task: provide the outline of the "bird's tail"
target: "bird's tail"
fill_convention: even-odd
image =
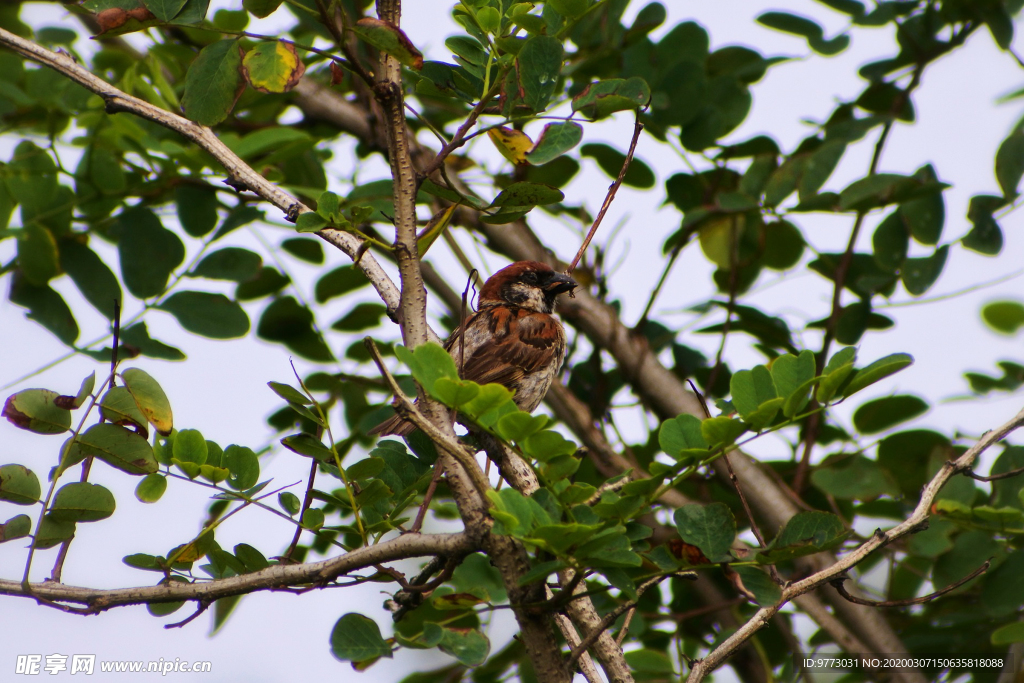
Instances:
[[[378,425],[369,431],[370,435],[386,436],[393,435],[405,437],[416,431],[417,427],[412,423],[404,419],[399,415],[396,414]]]

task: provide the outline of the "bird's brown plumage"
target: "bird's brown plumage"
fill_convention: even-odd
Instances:
[[[565,350],[565,334],[562,325],[552,314],[557,296],[576,287],[576,283],[567,276],[557,273],[545,264],[532,261],[520,261],[501,269],[486,281],[480,292],[479,309],[466,322],[464,335],[458,328],[444,344],[458,366],[463,358],[461,378],[482,384],[497,383],[515,391],[514,401],[521,410],[531,411],[537,407],[561,367]],[[371,434],[406,436],[416,430],[415,426],[396,415],[371,430]]]

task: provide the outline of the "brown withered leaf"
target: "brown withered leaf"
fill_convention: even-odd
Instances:
[[[140,6],[132,9],[112,8],[100,12],[95,15],[95,18],[100,30],[97,36],[118,29],[125,28],[128,23],[133,20],[140,23],[155,19],[155,17],[145,6]],[[136,28],[131,30],[137,30],[143,28],[141,25]]]
[[[345,72],[335,61],[331,61],[330,65],[331,79],[331,86],[337,85],[343,82],[345,78]]]
[[[698,547],[687,543],[680,539],[670,539],[667,543],[670,551],[676,558],[684,560],[688,565],[704,565],[711,564],[710,560],[704,555]]]

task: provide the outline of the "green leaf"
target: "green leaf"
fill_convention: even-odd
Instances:
[[[1015,130],[1002,143],[997,152],[995,162],[995,170],[997,179],[1005,197],[1012,200],[1016,195],[1021,178],[1024,173],[1024,130]]]
[[[119,386],[111,389],[102,397],[100,404],[101,414],[106,421],[115,424],[132,428],[144,436],[148,436],[148,420],[139,407],[131,393],[126,387]]]
[[[174,439],[172,454],[175,460],[200,465],[205,464],[208,456],[208,447],[206,441],[198,430],[186,429],[178,432]]]
[[[675,670],[671,661],[665,653],[659,651],[648,649],[642,649],[629,652],[625,654],[625,658],[631,669],[637,672],[649,674],[673,674]]]
[[[9,297],[11,302],[29,310],[27,317],[39,323],[51,332],[62,342],[68,345],[72,345],[79,335],[79,329],[70,308],[58,292],[47,286],[38,287],[32,284],[19,272],[15,272],[11,283]]]
[[[312,405],[312,400],[306,394],[287,384],[271,381],[266,384],[272,391],[284,400],[302,405]]]
[[[1013,335],[1024,325],[1024,304],[1013,301],[996,301],[984,305],[981,312],[982,319],[990,328],[1002,334]]]
[[[229,339],[241,337],[248,333],[250,325],[248,316],[238,303],[222,294],[196,291],[179,291],[159,303],[156,308],[172,314],[185,329],[195,334],[215,339]]]
[[[546,125],[539,139],[532,148],[526,154],[527,161],[534,166],[545,164],[560,156],[578,145],[583,135],[583,127],[574,122],[566,122],[562,123],[551,123]]]
[[[551,430],[543,430],[526,438],[521,445],[526,454],[542,462],[548,462],[560,456],[566,456],[574,454],[578,448],[575,443],[566,439],[558,432]]]
[[[6,400],[2,412],[3,417],[17,427],[40,434],[61,434],[71,427],[71,413],[67,408],[58,406],[56,401],[61,396],[53,391],[41,389],[28,389],[13,394]]]
[[[140,475],[156,473],[158,466],[152,447],[145,439],[134,432],[113,424],[96,424],[78,437],[78,446],[85,456],[93,456],[120,470],[133,475]]]
[[[316,508],[308,508],[302,513],[300,524],[304,529],[316,531],[324,525],[325,517],[323,510]]]
[[[332,655],[342,661],[362,662],[382,657],[392,657],[392,652],[390,647],[381,636],[379,628],[374,621],[360,614],[354,613],[349,613],[342,616],[335,624],[330,635],[330,644]]]
[[[122,379],[150,423],[154,425],[159,433],[166,436],[170,434],[173,429],[173,415],[168,399],[159,384],[146,372],[137,368],[131,368],[121,373]]]
[[[757,17],[757,22],[767,27],[804,37],[807,41],[812,50],[828,56],[836,54],[845,49],[849,43],[849,36],[841,35],[829,40],[824,39],[824,31],[821,26],[811,19],[794,14],[783,12],[773,11],[764,13]]]
[[[280,245],[284,250],[303,261],[317,265],[323,264],[325,259],[323,249],[320,243],[312,239],[299,237],[284,240]]]
[[[773,361],[771,368],[771,375],[779,396],[790,399],[798,390],[802,390],[808,381],[815,377],[815,367],[814,354],[807,349],[797,356],[790,354],[784,354]]]
[[[848,456],[844,454],[837,454],[834,463],[832,457],[811,472],[811,482],[822,491],[837,498],[844,499],[870,500],[884,494],[895,495],[898,491],[884,469],[877,462],[860,455]]]
[[[290,91],[298,82],[305,72],[305,65],[297,54],[294,44],[282,41],[260,42],[246,54],[242,61],[242,72],[252,87],[261,93],[282,93]]]
[[[738,419],[727,417],[704,418],[701,425],[702,434],[709,445],[709,450],[733,444],[737,438],[745,432],[748,428]]]
[[[500,193],[489,208],[500,207],[507,211],[513,208],[524,208],[561,202],[564,198],[564,194],[558,189],[543,184],[524,182],[519,182],[511,185]]]
[[[875,207],[895,202],[895,193],[900,185],[908,182],[909,178],[902,175],[881,173],[869,176],[856,181],[840,192],[840,209],[844,211],[854,210],[859,211],[865,211]]]
[[[218,206],[216,190],[212,187],[204,183],[183,183],[175,186],[175,202],[179,219],[186,233],[193,237],[203,237],[212,231],[216,225],[218,218],[217,210]]]
[[[683,540],[689,544],[697,546],[706,557],[713,562],[729,561],[729,551],[736,535],[736,522],[728,506],[723,503],[715,502],[707,505],[689,504],[677,509],[674,514],[674,521]]]
[[[301,508],[301,502],[297,496],[293,493],[285,491],[279,494],[278,499],[280,505],[291,517],[298,513]]]
[[[155,503],[160,499],[166,490],[167,486],[167,480],[165,476],[160,474],[155,473],[147,475],[140,481],[135,490],[135,495],[138,500],[143,503]]]
[[[628,79],[606,79],[589,84],[572,99],[572,110],[581,112],[585,116],[593,120],[604,118],[618,111],[633,110],[648,104],[651,99],[651,89],[643,78],[633,77]]]
[[[1003,238],[1001,229],[993,216],[994,212],[1005,205],[1005,198],[988,195],[978,195],[971,198],[968,213],[968,217],[973,224],[973,229],[961,240],[965,247],[986,255],[995,255],[1000,252],[1003,244]]]
[[[909,229],[911,236],[920,243],[931,246],[937,244],[941,236],[945,217],[945,206],[942,193],[935,192],[916,199],[906,201],[901,204],[897,212]]]
[[[691,457],[700,458],[708,455],[708,446],[702,432],[700,419],[690,414],[682,414],[674,418],[669,419],[663,422],[659,429],[658,440],[660,446],[665,453],[679,460],[684,460]]]
[[[871,434],[881,432],[895,425],[922,415],[928,410],[928,404],[918,397],[906,395],[897,395],[869,401],[858,408],[853,417],[854,426],[863,434]]]
[[[807,157],[798,186],[801,201],[817,195],[838,164],[846,150],[847,144],[845,140],[828,140]]]
[[[72,403],[72,409],[76,409],[82,406],[92,393],[95,386],[95,372],[91,372],[90,375],[83,379],[79,390]]]
[[[901,274],[902,281],[908,292],[914,296],[919,296],[925,293],[935,282],[941,273],[947,259],[949,248],[947,244],[936,250],[932,256],[923,258],[909,258],[904,262]]]
[[[203,125],[212,126],[222,121],[227,117],[245,86],[241,70],[242,59],[237,40],[219,40],[203,48],[186,73],[182,106],[187,117]]]
[[[788,221],[782,220],[768,223],[764,227],[764,240],[765,246],[761,261],[764,266],[776,270],[787,270],[797,265],[804,251],[806,244],[799,229]]]
[[[87,301],[109,320],[113,320],[115,316],[115,307],[122,303],[122,291],[117,278],[99,256],[86,245],[76,240],[63,240],[60,245],[60,266],[70,277]]]
[[[36,475],[29,469],[21,465],[11,464],[0,466],[0,500],[20,505],[31,505],[39,501],[41,492],[40,483]]]
[[[233,550],[235,555],[243,564],[246,572],[253,572],[263,570],[271,565],[266,558],[259,550],[252,546],[244,543],[239,543],[234,546]]]
[[[872,239],[874,258],[879,266],[889,271],[895,271],[901,267],[907,256],[909,245],[909,232],[898,210],[889,215],[878,224]]]
[[[143,0],[147,9],[161,22],[169,22],[181,11],[182,7],[186,4],[187,0]]]
[[[533,435],[541,431],[549,422],[548,418],[543,415],[534,416],[521,411],[505,415],[498,420],[495,429],[502,438],[509,441],[522,442]]]
[[[4,178],[10,197],[14,198],[33,215],[38,214],[50,208],[58,190],[57,167],[49,153],[25,139],[16,146],[10,165],[6,166]]]
[[[382,458],[374,457],[369,457],[355,463],[351,466],[345,469],[347,476],[353,480],[360,481],[375,477],[383,471],[385,467],[385,463]]]
[[[166,290],[170,275],[184,260],[185,250],[181,240],[172,232],[163,227],[158,217],[149,209],[138,205],[125,210],[117,217],[116,230],[119,236],[118,245],[122,277],[125,285],[134,296],[143,299],[160,295]]]
[[[884,357],[857,371],[844,389],[842,395],[848,397],[864,388],[913,364],[914,360],[909,354],[901,353],[896,353]]]
[[[58,490],[48,513],[52,519],[62,522],[87,522],[105,519],[112,515],[116,506],[113,494],[107,489],[100,485],[87,482],[76,482],[64,485]]]
[[[318,303],[324,303],[331,299],[348,293],[368,284],[366,276],[354,266],[346,265],[337,268],[322,276],[317,282],[315,289],[315,296]]]
[[[990,637],[991,644],[997,646],[1011,644],[1024,641],[1024,622],[1015,622],[1000,627],[994,630]]]
[[[730,389],[732,396],[732,403],[744,418],[752,414],[764,403],[778,396],[772,376],[768,369],[760,365],[750,370],[742,370],[733,374],[730,381]]]
[[[442,651],[455,657],[466,666],[475,667],[483,664],[486,660],[490,650],[490,644],[488,638],[480,631],[476,629],[465,628],[445,627],[443,635],[438,647]]]
[[[328,225],[328,221],[316,212],[304,212],[297,217],[296,224],[296,231],[300,233],[314,233],[318,232]]]
[[[581,149],[581,156],[594,158],[603,171],[612,178],[617,178],[626,159],[626,155],[606,144],[586,144]],[[653,187],[656,181],[653,171],[642,161],[634,157],[631,162],[623,181],[624,185],[645,189]]]
[[[283,0],[243,0],[242,5],[246,10],[255,16],[262,19],[276,11],[281,4]]]
[[[592,0],[548,0],[547,4],[551,6],[560,16],[572,18],[583,15],[589,9],[592,4]]]
[[[75,536],[76,526],[74,522],[62,522],[46,516],[35,535],[35,545],[36,549],[44,549],[53,547],[70,540]]]
[[[38,286],[43,286],[59,273],[59,259],[57,243],[52,233],[45,227],[35,224],[29,224],[22,230],[18,240],[18,264],[25,278],[32,284]]]
[[[368,17],[358,20],[352,30],[362,39],[377,49],[390,55],[395,58],[403,65],[417,70],[423,68],[423,55],[412,43],[403,31],[389,22]]]
[[[333,355],[321,336],[313,329],[313,314],[309,309],[299,304],[293,296],[276,298],[264,311],[257,327],[257,335],[266,340],[281,343],[296,354],[313,361],[326,362],[333,360]]]
[[[282,438],[279,442],[290,450],[300,455],[314,458],[323,462],[334,463],[334,452],[315,437],[309,434],[303,433],[299,433]]]
[[[458,375],[454,361],[446,350],[436,343],[431,342],[418,346],[412,353],[400,346],[396,346],[396,356],[409,367],[418,383],[429,393],[433,395],[434,384],[436,380],[443,377],[453,380],[458,380]],[[440,400],[440,396],[434,397]]]
[[[527,39],[516,58],[517,69],[524,104],[535,112],[543,111],[555,93],[559,82],[563,56],[562,41],[552,36],[534,35]]]
[[[841,544],[850,534],[845,528],[842,521],[834,514],[816,511],[802,511],[792,517],[765,551],[757,554],[756,559],[760,564],[772,564],[834,548]]]
[[[778,604],[782,596],[781,588],[777,585],[765,571],[756,567],[748,566],[731,566],[731,568],[739,577],[743,587],[752,594],[755,602],[761,606],[769,606]]]
[[[262,259],[260,255],[247,249],[236,247],[227,247],[208,254],[188,275],[194,277],[241,282],[255,278],[262,266]]]
[[[140,354],[153,358],[175,361],[184,360],[186,355],[178,349],[151,338],[145,322],[140,322],[122,330],[121,341],[138,349]]]
[[[258,457],[251,449],[231,444],[223,451],[222,466],[228,469],[231,473],[227,481],[232,488],[241,491],[245,491],[253,487],[258,482],[260,470]]]
[[[0,525],[0,543],[26,537],[30,535],[32,526],[32,522],[28,515],[17,515],[9,519],[4,523]]]
[[[356,305],[343,316],[331,325],[331,329],[346,332],[356,332],[378,326],[388,310],[385,305],[373,302],[363,302]]]

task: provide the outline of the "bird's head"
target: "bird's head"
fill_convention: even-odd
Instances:
[[[515,305],[529,310],[546,313],[553,313],[556,298],[559,294],[573,291],[578,285],[571,277],[554,271],[549,265],[535,261],[518,261],[498,271],[486,281],[480,293],[480,305],[505,303]]]

